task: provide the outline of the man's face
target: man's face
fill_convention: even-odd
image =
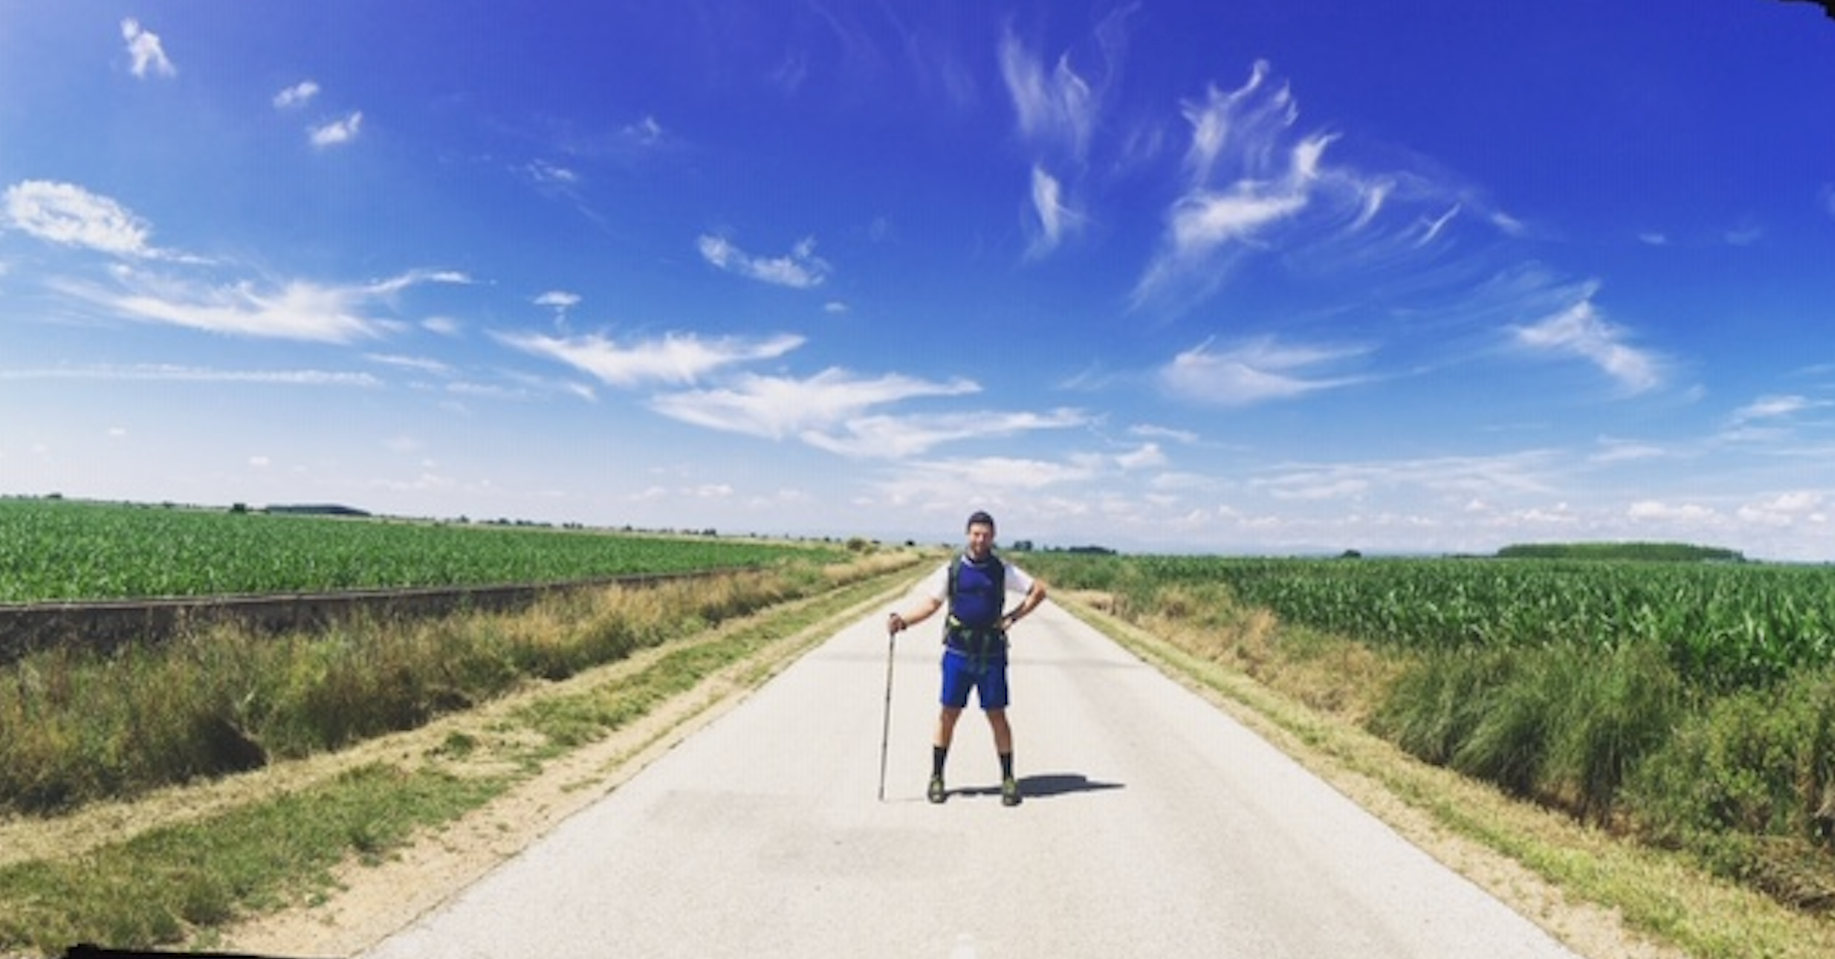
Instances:
[[[989,553],[994,542],[995,531],[991,525],[979,523],[968,526],[968,551],[971,557],[978,560],[984,557]]]

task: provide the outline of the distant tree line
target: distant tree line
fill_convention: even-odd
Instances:
[[[1495,556],[1505,559],[1556,559],[1629,560],[1659,562],[1746,562],[1744,555],[1737,550],[1678,543],[1626,542],[1588,542],[1584,543],[1551,543],[1510,545],[1498,550]]]

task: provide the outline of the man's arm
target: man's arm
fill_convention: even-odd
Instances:
[[[888,631],[895,634],[926,619],[942,607],[942,601],[933,596],[918,597],[913,604],[904,611],[893,611],[888,618]]]
[[[1019,605],[1002,617],[1001,626],[1003,630],[1010,628],[1044,601],[1047,596],[1047,587],[1042,579],[1033,578],[1030,586]]]

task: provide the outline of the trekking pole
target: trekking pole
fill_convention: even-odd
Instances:
[[[880,802],[884,801],[892,692],[895,630],[888,628],[888,651],[886,673],[886,689],[883,715],[878,798]]]

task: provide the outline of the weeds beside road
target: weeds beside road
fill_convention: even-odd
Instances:
[[[1123,601],[1111,592],[1087,592],[1079,603],[1067,589],[1057,593],[1086,619],[1166,672],[1179,676],[1437,856],[1451,837],[1528,870],[1529,880],[1506,868],[1487,880],[1480,869],[1460,868],[1500,897],[1553,928],[1563,911],[1591,910],[1650,943],[1650,951],[1622,952],[1610,944],[1595,952],[1570,941],[1583,955],[1686,955],[1698,959],[1807,959],[1835,955],[1835,922],[1828,913],[1792,908],[1761,892],[1751,876],[1717,875],[1701,854],[1642,843],[1443,766],[1427,763],[1369,731],[1370,718],[1381,709],[1382,695],[1411,667],[1347,638],[1288,626],[1264,609],[1236,605],[1220,590],[1198,597],[1184,587],[1168,602]],[[1552,893],[1524,895],[1524,886],[1548,886]]]
[[[331,894],[334,870],[346,860],[381,862],[416,836],[440,828],[531,778],[581,744],[605,737],[713,677],[730,689],[749,688],[825,633],[823,628],[900,583],[915,554],[881,554],[843,568],[740,575],[719,589],[620,591],[515,615],[479,615],[278,644],[255,644],[218,631],[163,660],[112,671],[106,663],[68,664],[65,698],[39,696],[6,717],[6,751],[25,757],[29,731],[36,755],[69,746],[78,759],[38,765],[40,783],[66,769],[86,773],[79,788],[24,790],[12,795],[16,815],[0,824],[0,954],[25,949],[51,954],[82,940],[129,948],[213,941],[233,921]],[[207,715],[201,755],[211,758],[211,723],[241,721],[259,701],[269,722],[237,726],[237,737],[261,749],[261,771],[235,777],[232,767],[202,765],[186,748],[170,747],[178,769],[202,784],[163,787],[154,772],[104,776],[88,768],[126,760],[120,738],[168,730],[176,743],[199,730],[194,715]],[[61,798],[59,816],[19,815],[19,795]],[[401,751],[390,752],[390,730],[416,728]],[[263,701],[228,676],[265,690],[298,690]],[[179,718],[163,722],[150,718],[157,708]],[[44,714],[56,703],[65,711],[55,722]],[[100,682],[127,681],[107,695]],[[296,767],[312,767],[314,775],[289,776]],[[162,689],[173,705],[158,706]]]

